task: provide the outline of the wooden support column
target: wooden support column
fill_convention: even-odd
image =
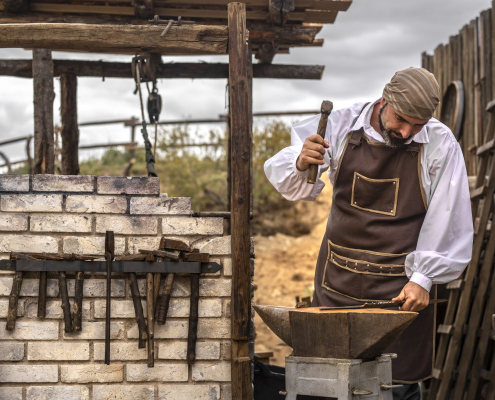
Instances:
[[[251,184],[250,170],[251,150],[252,144],[251,139],[249,115],[248,52],[248,32],[246,28],[246,6],[242,3],[230,3],[228,7],[229,47],[229,85],[232,145],[231,153],[232,177],[232,211],[231,215],[232,231],[232,255],[233,265],[231,314],[232,318],[232,400],[251,400],[253,396],[251,376],[251,361],[249,357],[249,346],[251,311],[250,218],[249,220]]]
[[[53,86],[53,63],[51,54],[51,50],[43,49],[35,49],[33,52],[33,64],[34,106],[34,163],[33,174],[40,174],[45,173],[50,174],[54,174],[54,135],[53,112],[54,91]]]
[[[61,117],[62,127],[61,131],[62,143],[62,175],[79,175],[78,146],[79,148],[79,133],[77,121],[77,76],[72,74],[63,74],[61,77]]]

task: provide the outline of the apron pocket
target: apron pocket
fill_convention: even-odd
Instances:
[[[391,264],[379,264],[364,260],[360,260],[346,257],[336,253],[329,242],[328,254],[325,265],[321,286],[330,291],[357,301],[388,301],[399,294],[401,289],[408,281],[405,273],[405,269],[404,265]]]
[[[354,172],[354,178],[352,186],[351,201],[351,206],[370,212],[392,216],[396,215],[399,184],[399,178],[385,179],[374,179],[368,178],[361,174]]]

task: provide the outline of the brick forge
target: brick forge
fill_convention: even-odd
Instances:
[[[158,249],[161,236],[183,240],[203,252],[210,253],[211,259],[224,267],[219,273],[202,275],[200,282],[199,320],[196,362],[190,366],[185,362],[188,327],[190,279],[187,275],[176,277],[166,326],[155,325],[155,368],[147,368],[147,349],[138,349],[138,334],[130,290],[124,275],[112,274],[111,365],[104,365],[105,298],[106,294],[105,274],[85,274],[82,332],[65,334],[57,274],[48,275],[46,319],[37,319],[38,273],[25,273],[20,296],[15,331],[5,330],[9,296],[13,280],[12,273],[0,271],[0,399],[17,400],[49,399],[54,400],[101,400],[105,399],[162,400],[229,400],[230,396],[230,304],[232,268],[230,236],[223,236],[223,220],[219,218],[193,218],[190,198],[171,198],[160,194],[158,178],[138,178],[38,175],[0,175],[0,257],[9,258],[9,252],[40,252],[51,253],[104,254],[105,230],[115,231],[115,255],[137,254],[139,249]],[[68,274],[68,287],[71,303],[74,295],[74,276]],[[144,296],[145,282],[144,275],[138,275],[141,295]]]

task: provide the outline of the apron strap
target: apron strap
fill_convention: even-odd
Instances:
[[[361,146],[361,140],[363,132],[363,129],[359,129],[358,131],[353,131],[354,126],[360,116],[364,110],[370,103],[368,101],[363,107],[359,113],[353,121],[351,125],[351,136],[349,140],[349,142],[352,146],[353,150],[356,146]]]
[[[408,146],[407,151],[410,152],[411,156],[414,157],[420,152],[420,144],[413,141]]]
[[[353,131],[351,132],[351,136],[349,140],[349,142],[352,146],[352,150],[353,149],[357,146],[360,146],[361,144],[361,140],[363,132],[362,128],[357,131]]]

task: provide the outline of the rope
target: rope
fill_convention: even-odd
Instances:
[[[152,147],[147,131],[146,126],[146,121],[145,117],[143,101],[141,88],[140,71],[140,67],[137,63],[136,68],[137,85],[139,94],[141,111],[142,119],[142,127],[141,131],[144,141],[145,145],[146,157],[146,166],[148,173],[148,177],[157,177],[155,169],[155,159],[151,149]]]

